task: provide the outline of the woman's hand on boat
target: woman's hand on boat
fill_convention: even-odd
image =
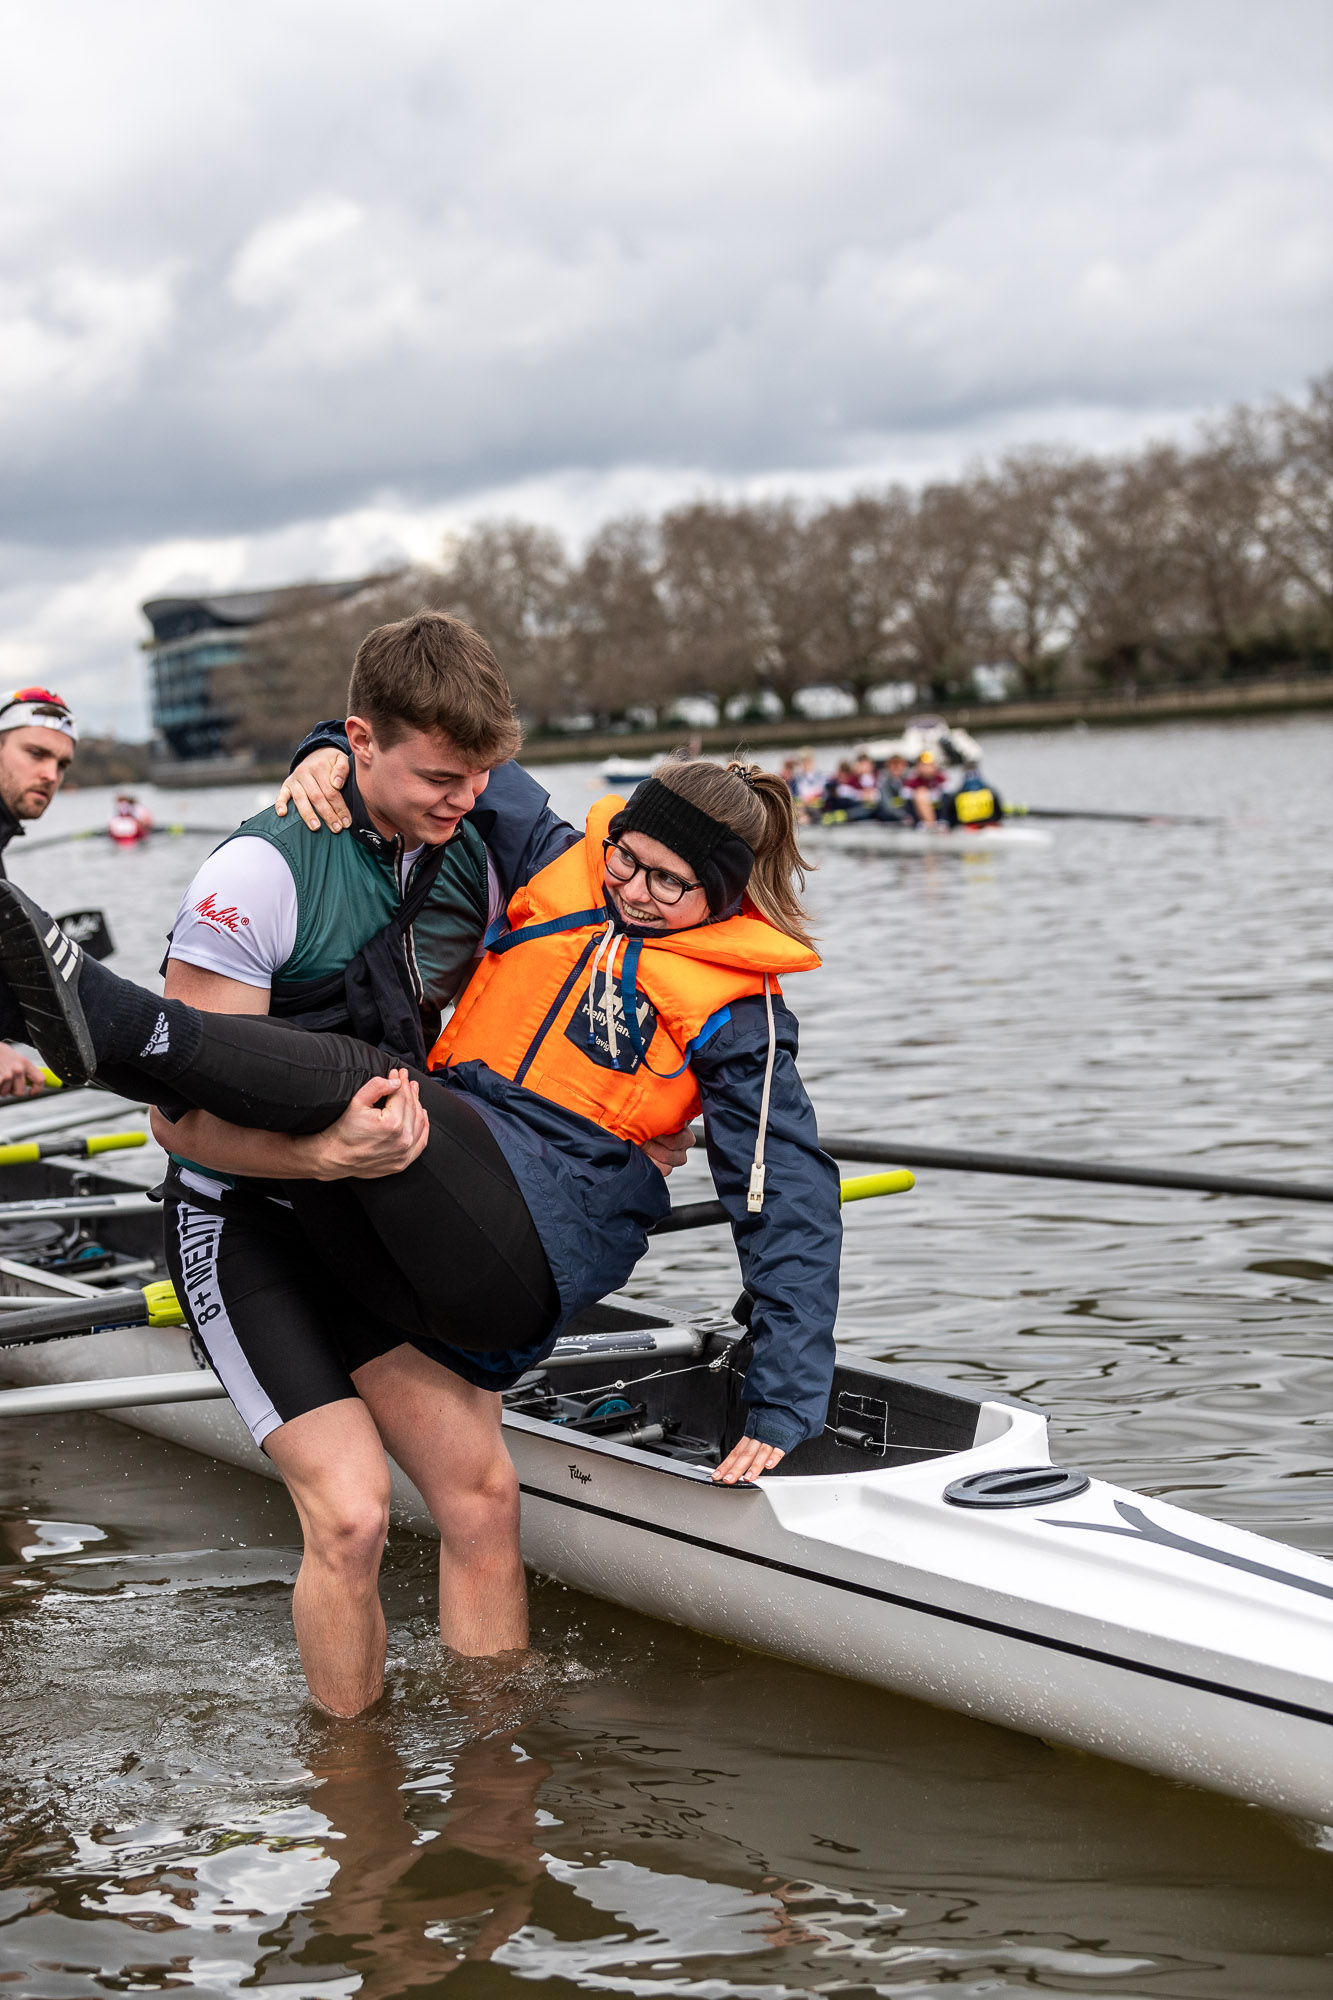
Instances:
[[[286,816],[289,802],[295,804],[299,815],[312,831],[318,831],[321,821],[334,834],[351,826],[350,812],[341,790],[349,771],[349,760],[341,751],[325,746],[310,753],[285,780],[275,800],[275,810],[278,816]]]
[[[419,1156],[429,1137],[429,1118],[419,1102],[419,1087],[406,1070],[396,1069],[386,1078],[373,1078],[360,1088],[336,1123],[323,1132],[297,1141],[304,1154],[305,1174],[316,1180],[383,1178],[401,1172]]]
[[[776,1466],[786,1454],[780,1449],[756,1438],[744,1437],[736,1445],[712,1475],[713,1483],[733,1484],[756,1479],[764,1472]]]

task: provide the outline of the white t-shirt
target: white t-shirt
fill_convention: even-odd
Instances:
[[[269,841],[244,835],[224,844],[205,861],[185,892],[174,925],[169,957],[265,990],[296,948],[298,908],[294,877],[282,852]],[[399,882],[405,882],[422,849],[420,845],[402,856]]]

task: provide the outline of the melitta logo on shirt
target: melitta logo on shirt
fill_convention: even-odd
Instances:
[[[241,928],[250,925],[250,917],[240,914],[236,906],[220,906],[211,892],[194,905],[194,913],[202,923],[220,933],[224,931],[234,934]]]

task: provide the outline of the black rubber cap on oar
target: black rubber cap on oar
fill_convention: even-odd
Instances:
[[[675,1205],[666,1215],[650,1226],[647,1233],[651,1235],[670,1233],[706,1225],[723,1223],[729,1220],[728,1214],[721,1200],[710,1200]]]
[[[144,1292],[137,1288],[123,1288],[89,1297],[63,1299],[55,1302],[34,1304],[30,1310],[5,1311],[0,1319],[0,1348],[8,1348],[91,1331],[95,1328],[146,1322],[148,1314]]]

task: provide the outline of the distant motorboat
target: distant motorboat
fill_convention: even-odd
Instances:
[[[636,785],[646,781],[653,776],[655,769],[664,759],[659,755],[613,755],[604,760],[601,766],[601,775],[606,782],[617,786]]]
[[[1050,845],[1051,836],[1039,828],[996,821],[976,826],[955,826],[941,822],[933,825],[885,822],[868,819],[801,826],[798,837],[803,846],[821,850],[839,850],[850,853],[971,855],[1013,848],[1036,848]]]

